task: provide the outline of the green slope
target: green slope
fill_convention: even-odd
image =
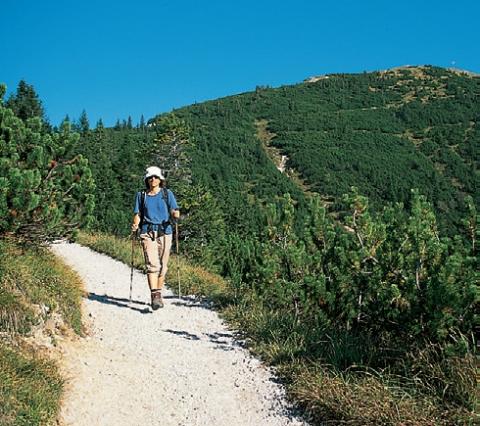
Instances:
[[[195,177],[219,193],[229,217],[237,223],[254,223],[250,209],[252,203],[263,201],[283,192],[290,192],[295,199],[302,200],[301,189],[308,188],[325,196],[338,197],[355,185],[378,207],[389,201],[409,200],[411,188],[419,188],[434,204],[443,227],[453,229],[463,215],[465,194],[473,195],[478,206],[480,200],[478,164],[480,154],[480,78],[440,68],[427,66],[395,69],[383,72],[331,75],[295,85],[276,88],[258,88],[252,92],[182,108],[174,112],[191,126],[196,142],[192,160],[192,169]],[[283,175],[278,172],[257,135],[259,119],[265,124],[269,149],[288,156],[287,173]],[[288,175],[299,176],[305,185],[298,185],[299,179],[289,179]]]

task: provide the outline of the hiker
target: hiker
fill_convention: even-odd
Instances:
[[[172,243],[172,222],[181,215],[174,195],[166,186],[166,181],[159,167],[151,166],[146,169],[144,180],[146,187],[146,191],[136,192],[133,221],[131,228],[134,233],[140,228],[140,238],[146,263],[148,284],[151,291],[151,307],[155,310],[164,306],[162,292],[168,267],[169,256]]]

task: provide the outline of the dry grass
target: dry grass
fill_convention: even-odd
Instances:
[[[17,347],[13,349],[8,347],[0,342],[0,422],[1,426],[18,425],[56,425],[56,418],[60,406],[59,402],[63,386],[63,381],[60,376],[56,365],[33,351],[22,350]]]
[[[302,366],[296,368],[290,391],[295,399],[304,406],[311,415],[316,424],[382,425],[433,425],[474,424],[473,414],[464,409],[452,407],[441,410],[435,400],[409,393],[409,388],[402,386],[396,386],[394,382],[388,383],[388,377],[369,372],[350,372],[346,374],[336,374],[319,366]]]
[[[256,120],[254,124],[257,130],[256,135],[262,144],[262,146],[269,159],[275,164],[276,168],[280,170],[284,165],[282,159],[282,152],[276,147],[271,145],[271,141],[278,135],[268,130],[268,120],[263,119],[261,120]],[[291,168],[287,168],[284,172],[295,184],[298,187],[306,194],[312,194],[311,188],[301,176],[299,172]]]
[[[268,120],[264,119],[260,120],[256,120],[255,122],[255,126],[257,130],[257,134],[256,135],[259,140],[263,143],[267,145],[269,145],[272,139],[274,139],[277,135],[274,133],[269,131],[268,128]]]
[[[57,333],[63,333],[72,329],[80,334],[82,329],[80,305],[82,293],[82,283],[76,274],[46,249],[40,248],[21,248],[13,242],[0,240],[0,425],[56,425],[56,418],[60,405],[63,383],[56,364],[47,358],[47,353],[37,345],[31,330],[47,334],[52,337],[52,344]],[[61,324],[55,321],[61,318]],[[53,324],[53,329],[49,328]]]
[[[80,305],[83,292],[83,286],[79,276],[60,260],[43,248],[37,248],[23,249],[11,243],[1,242],[2,253],[0,260],[1,279],[0,284],[0,330],[24,334],[29,330],[30,326],[42,320],[46,320],[48,316],[58,311],[66,322],[76,333],[81,334],[82,329]]]
[[[251,351],[268,363],[276,366],[278,372],[284,380],[290,397],[305,410],[312,424],[325,425],[453,425],[474,424],[475,400],[479,397],[475,390],[475,362],[473,356],[454,358],[445,355],[441,347],[431,345],[421,350],[412,350],[404,360],[403,375],[377,371],[360,366],[353,366],[343,372],[327,364],[310,360],[305,343],[306,337],[289,326],[280,314],[273,313],[264,308],[260,299],[251,297],[238,304],[229,306],[224,312],[225,318],[243,331]],[[335,346],[333,342],[326,341],[318,344]]]

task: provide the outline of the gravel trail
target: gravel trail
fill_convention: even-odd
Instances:
[[[149,307],[149,294],[145,275],[135,271],[133,282],[133,303],[129,304],[130,270],[128,266],[77,244],[60,243],[53,246],[52,250],[80,274],[89,296],[84,299],[83,310],[89,332],[88,336],[65,346],[63,368],[67,381],[60,422],[66,425],[183,425],[235,426],[240,425],[306,425],[303,421],[293,416],[286,402],[282,387],[276,383],[273,374],[242,347],[215,312],[189,297],[179,299],[166,290],[165,295],[165,308],[152,312]]]

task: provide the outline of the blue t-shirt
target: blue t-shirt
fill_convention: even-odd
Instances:
[[[172,234],[173,230],[171,225],[169,222],[170,217],[164,197],[163,188],[155,195],[151,195],[145,194],[145,203],[143,223],[141,230],[142,233],[148,232],[148,225],[152,225],[152,230],[162,230],[166,234]],[[140,212],[142,201],[142,192],[137,192],[135,199],[134,214],[140,214]],[[167,188],[168,200],[171,209],[177,210],[178,206],[175,198],[172,192]]]

